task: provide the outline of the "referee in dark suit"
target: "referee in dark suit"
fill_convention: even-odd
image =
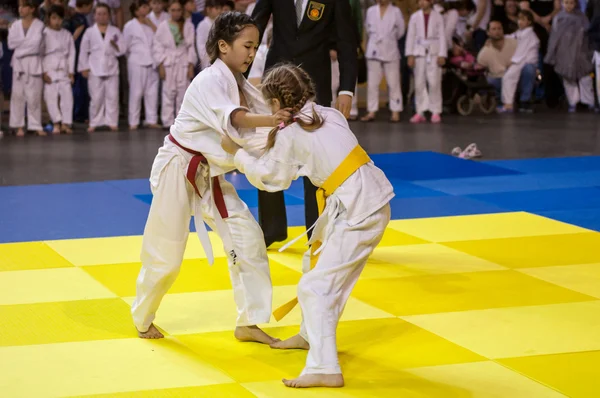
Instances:
[[[333,41],[337,50],[340,70],[340,90],[335,107],[347,118],[350,112],[353,94],[357,77],[357,52],[358,44],[355,23],[352,18],[351,9],[349,0],[258,0],[252,14],[259,28],[261,40],[271,15],[273,16],[273,31],[272,42],[267,55],[265,70],[281,62],[290,62],[303,68],[310,76],[316,85],[317,103],[324,106],[330,106],[332,100],[331,83],[331,62],[329,52]],[[259,191],[259,222],[264,233],[267,247],[273,243],[287,239],[287,221],[284,196],[283,192],[270,192]],[[305,223],[308,229],[318,218],[318,210],[316,200],[316,187],[304,176]]]

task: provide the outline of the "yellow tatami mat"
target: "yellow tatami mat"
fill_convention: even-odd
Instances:
[[[201,397],[212,398],[401,397],[480,398],[600,397],[600,233],[523,212],[511,213],[392,221],[379,247],[375,250],[347,305],[338,328],[338,349],[347,387],[340,389],[289,390],[280,380],[297,376],[305,363],[306,351],[277,351],[263,345],[237,342],[233,336],[236,314],[226,261],[218,237],[211,232],[217,261],[210,267],[195,234],[191,234],[179,278],[162,302],[155,323],[166,335],[165,340],[139,340],[131,321],[130,306],[136,292],[141,236],[0,244],[0,397]],[[277,243],[269,252],[275,307],[294,297],[300,274],[305,238],[281,254]],[[282,321],[263,325],[274,337],[285,338],[297,333],[302,316],[298,306]],[[303,232],[303,228],[290,228],[290,239]]]

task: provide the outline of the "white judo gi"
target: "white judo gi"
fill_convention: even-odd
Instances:
[[[143,100],[145,113],[145,124],[157,124],[158,120],[158,101],[159,75],[154,60],[152,52],[152,46],[154,34],[153,30],[148,26],[139,22],[137,19],[133,19],[125,24],[123,34],[126,45],[126,51],[128,68],[129,88],[129,103],[128,122],[130,126],[138,126],[140,122],[142,100]]]
[[[208,17],[205,17],[198,25],[196,31],[196,46],[197,52],[199,59],[200,66],[202,70],[210,66],[210,59],[207,53],[206,49],[206,45],[208,38],[209,33],[214,21]]]
[[[519,30],[505,37],[517,39],[517,48],[511,60],[511,64],[506,71],[502,79],[502,102],[506,105],[513,105],[515,94],[520,78],[521,72],[526,64],[532,64],[537,65],[539,60],[539,54],[540,42],[532,26]]]
[[[125,42],[118,27],[107,25],[104,37],[96,24],[86,30],[82,38],[78,63],[78,72],[89,70],[88,87],[90,98],[90,127],[107,126],[114,127],[118,126],[119,118],[119,65],[118,58],[125,53]],[[111,44],[111,40],[115,41],[118,49],[114,48]]]
[[[170,14],[169,16],[168,12],[164,11],[159,15],[161,16],[157,16],[154,11],[151,11],[148,15],[148,17],[152,23],[153,22],[156,27],[158,27],[162,22],[167,21],[170,19]]]
[[[447,43],[447,47],[449,50],[452,46],[452,40],[455,34],[460,17],[457,10],[455,9],[444,10],[443,6],[439,4],[436,4],[432,7],[441,14],[443,18],[444,22],[444,27],[445,35]]]
[[[141,258],[142,268],[137,281],[137,296],[132,307],[133,321],[139,331],[147,331],[163,298],[177,277],[183,257],[189,231],[190,217],[194,215],[196,229],[209,261],[214,260],[204,221],[222,238],[228,258],[229,268],[238,314],[237,327],[268,323],[271,315],[272,289],[267,253],[262,230],[243,201],[238,196],[234,187],[224,179],[224,174],[235,169],[233,158],[221,148],[221,137],[226,133],[257,155],[265,144],[268,130],[263,130],[249,137],[236,131],[231,124],[230,117],[233,111],[241,108],[238,85],[241,86],[251,111],[266,114],[269,110],[259,91],[241,76],[237,80],[222,60],[217,60],[213,65],[197,75],[187,91],[179,113],[153,164],[150,180],[153,198],[144,233]],[[203,155],[209,164],[199,163],[197,172],[189,163],[199,160],[174,143],[170,136],[180,145]],[[201,197],[187,178],[189,170]]]
[[[170,21],[165,21],[159,25],[155,34],[152,49],[154,60],[157,66],[163,65],[166,73],[166,77],[162,84],[161,111],[161,119],[163,126],[168,127],[172,125],[177,115],[182,104],[185,93],[190,83],[188,76],[188,69],[190,64],[194,66],[197,62],[196,51],[194,45],[195,37],[193,24],[187,19],[184,24],[183,35],[183,41],[177,46],[174,38],[169,27]]]
[[[315,224],[310,243],[317,240],[322,242],[320,255],[314,268],[310,269],[309,256],[305,256],[303,264],[304,274],[298,285],[298,299],[302,309],[303,319],[300,334],[310,345],[306,365],[302,374],[320,373],[325,374],[341,374],[336,345],[336,328],[348,298],[370,255],[381,239],[390,219],[389,201],[394,197],[393,188],[382,171],[369,161],[358,169],[327,198],[325,209]],[[234,159],[237,167],[256,188],[266,191],[279,191],[287,189],[292,181],[306,175],[314,185],[320,188],[358,143],[343,115],[334,109],[319,106],[309,101],[302,109],[302,114],[311,115],[313,105],[325,121],[322,127],[312,132],[305,131],[297,124],[291,124],[278,132],[274,147],[259,158],[239,149]]]
[[[437,62],[438,57],[447,58],[447,44],[444,21],[440,13],[432,8],[429,18],[426,32],[424,14],[422,9],[412,14],[409,21],[406,43],[406,56],[415,56],[415,65],[413,70],[415,91],[416,112],[421,115],[428,110],[434,114],[442,114],[442,92],[441,87],[442,69]]]
[[[41,116],[41,105],[43,85],[42,75],[41,52],[44,25],[40,20],[34,19],[26,33],[20,20],[15,21],[9,29],[7,43],[9,49],[14,50],[11,62],[11,66],[13,70],[9,125],[12,128],[25,128],[25,109],[27,109],[27,130],[42,131]]]
[[[378,4],[370,7],[367,11],[365,24],[368,38],[365,55],[367,60],[368,76],[367,85],[368,89],[367,96],[367,111],[373,114],[379,110],[379,86],[384,75],[388,86],[389,107],[392,112],[401,112],[403,108],[400,73],[400,61],[401,57],[397,42],[405,34],[405,23],[401,10],[389,3],[382,18],[381,14],[381,8]]]
[[[75,71],[75,47],[73,38],[70,32],[65,29],[57,30],[46,28],[44,31],[44,40],[42,65],[43,71],[51,79],[51,83],[47,83],[44,88],[44,99],[51,119],[54,124],[60,124],[71,125],[73,117],[73,95],[70,75],[74,75]]]

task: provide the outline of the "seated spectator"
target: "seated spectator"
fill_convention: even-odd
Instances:
[[[488,25],[488,39],[485,45],[478,55],[476,62],[486,68],[488,72],[487,79],[490,84],[495,87],[498,103],[502,102],[501,94],[502,90],[502,79],[507,70],[512,63],[512,59],[515,54],[517,46],[517,40],[513,38],[505,37],[501,21],[492,20]],[[526,64],[523,68],[520,74],[519,85],[521,109],[526,112],[531,98],[532,89],[535,83],[537,73],[535,65]]]
[[[486,68],[477,62],[473,54],[469,52],[464,48],[464,44],[456,37],[452,39],[452,45],[450,53],[450,64],[461,70],[466,76],[470,77],[474,77],[479,75]]]
[[[518,18],[519,6],[516,0],[505,0],[502,6],[496,9],[494,18],[502,23],[504,32],[506,34],[512,34],[518,30]]]

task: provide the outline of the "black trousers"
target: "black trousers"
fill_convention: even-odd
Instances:
[[[277,192],[267,192],[258,190],[258,205],[259,223],[263,231],[267,244],[277,241],[281,241],[287,239],[287,219],[284,195],[283,191]],[[304,179],[305,224],[306,222],[307,229],[315,223],[318,217],[318,208],[316,200],[316,193],[317,189],[306,176]],[[309,239],[311,234],[309,232]]]

